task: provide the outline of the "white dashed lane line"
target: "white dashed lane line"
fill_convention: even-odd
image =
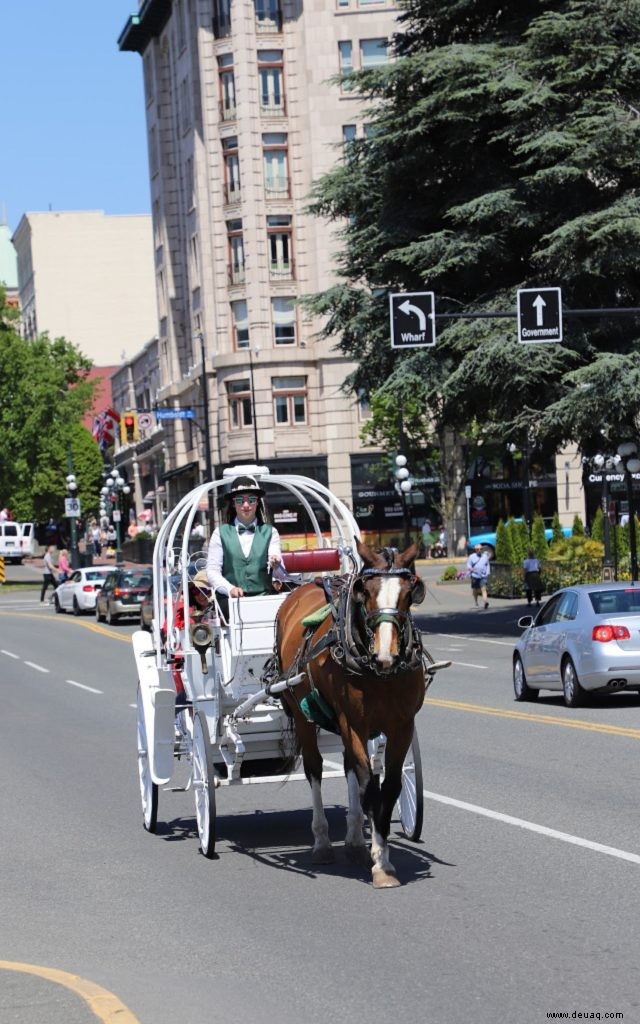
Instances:
[[[20,660],[20,656],[12,652],[2,649],[0,652],[6,656],[7,656],[16,660]]]
[[[25,665],[43,673],[48,673],[51,671],[47,668],[32,662],[24,660]]]
[[[64,681],[70,685],[84,690],[91,693],[102,695],[103,691],[70,679]],[[50,669],[24,659],[23,664],[35,670],[44,674],[50,674]],[[19,655],[4,649],[0,649],[0,654],[4,655],[15,660],[23,660]]]
[[[98,694],[102,694],[103,691],[75,681],[68,679],[64,681],[70,685],[71,685],[92,693]]]

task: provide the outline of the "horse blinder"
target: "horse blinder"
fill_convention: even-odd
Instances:
[[[424,581],[416,575],[412,577],[411,588],[411,600],[412,604],[420,604],[424,601],[426,594],[426,587]]]

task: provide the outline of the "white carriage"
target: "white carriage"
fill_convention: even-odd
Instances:
[[[190,538],[198,510],[237,475],[252,474],[260,483],[283,489],[306,510],[314,535],[313,549],[284,554],[283,562],[295,581],[356,570],[358,563],[355,541],[360,529],[348,508],[323,485],[304,476],[271,474],[266,467],[242,466],[225,470],[223,477],[198,487],[183,498],[165,520],[156,540],[153,558],[153,627],[151,633],[140,630],[132,635],[138,678],[137,713],[138,763],[144,827],[151,832],[156,832],[159,789],[193,789],[200,848],[207,858],[214,855],[217,788],[305,778],[296,768],[284,768],[290,755],[291,729],[277,694],[304,681],[304,675],[266,683],[261,676],[274,648],[276,614],[287,592],[230,600],[226,617],[214,593],[203,611],[190,601],[194,575],[205,567],[206,553],[190,554]],[[404,764],[402,792],[396,808],[406,837],[418,840],[422,825],[422,778],[418,744],[416,735]],[[323,777],[342,776],[342,743],[336,734],[319,729],[318,737],[321,753],[330,760]],[[369,744],[374,773],[383,773],[385,739],[383,735]],[[187,765],[189,776],[180,787],[171,786],[177,761]],[[330,524],[330,538],[320,527],[317,511],[323,509]],[[179,673],[185,694],[178,694],[175,675]]]

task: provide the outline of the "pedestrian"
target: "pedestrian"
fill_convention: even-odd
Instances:
[[[470,572],[471,586],[474,599],[475,605],[479,607],[479,599],[482,595],[485,610],[489,607],[487,586],[490,573],[490,561],[488,553],[484,551],[481,544],[476,544],[473,552],[469,557],[467,563],[467,568]]]
[[[433,557],[447,557],[448,551],[448,534],[446,528],[442,526],[437,540],[432,549],[432,553]]]
[[[430,557],[431,548],[436,538],[430,521],[427,517],[422,525],[421,529],[423,549],[423,557],[426,558]]]
[[[48,588],[51,585],[55,591],[56,583],[56,567],[53,559],[56,548],[55,545],[49,545],[45,553],[43,563],[43,581],[41,591],[40,603],[44,602],[45,595]]]
[[[102,550],[101,535],[101,528],[95,519],[91,520],[90,535],[93,553],[95,556],[100,556]]]
[[[266,521],[266,511],[263,500],[264,492],[254,477],[248,475],[235,478],[226,497],[228,504],[225,522],[213,531],[209,544],[206,570],[210,586],[219,594],[233,598],[262,595],[280,587],[276,581],[272,587],[270,573],[286,575],[283,570],[280,538],[277,530]]]
[[[68,579],[71,573],[71,567],[68,550],[65,548],[60,551],[58,558],[58,583],[62,583]]]
[[[527,604],[531,605],[534,598],[538,607],[541,602],[543,588],[541,576],[541,565],[533,549],[529,549],[527,557],[523,562],[525,595],[527,600]]]

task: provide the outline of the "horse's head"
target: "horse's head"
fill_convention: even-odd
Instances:
[[[406,646],[410,641],[411,631],[408,627],[407,618],[411,604],[421,602],[425,595],[425,585],[414,572],[413,563],[418,553],[419,543],[414,543],[402,553],[393,548],[376,550],[357,540],[357,550],[363,562],[363,568],[354,581],[352,591],[354,601],[361,606],[366,634],[372,638],[372,666],[376,672],[391,672],[407,654]]]

